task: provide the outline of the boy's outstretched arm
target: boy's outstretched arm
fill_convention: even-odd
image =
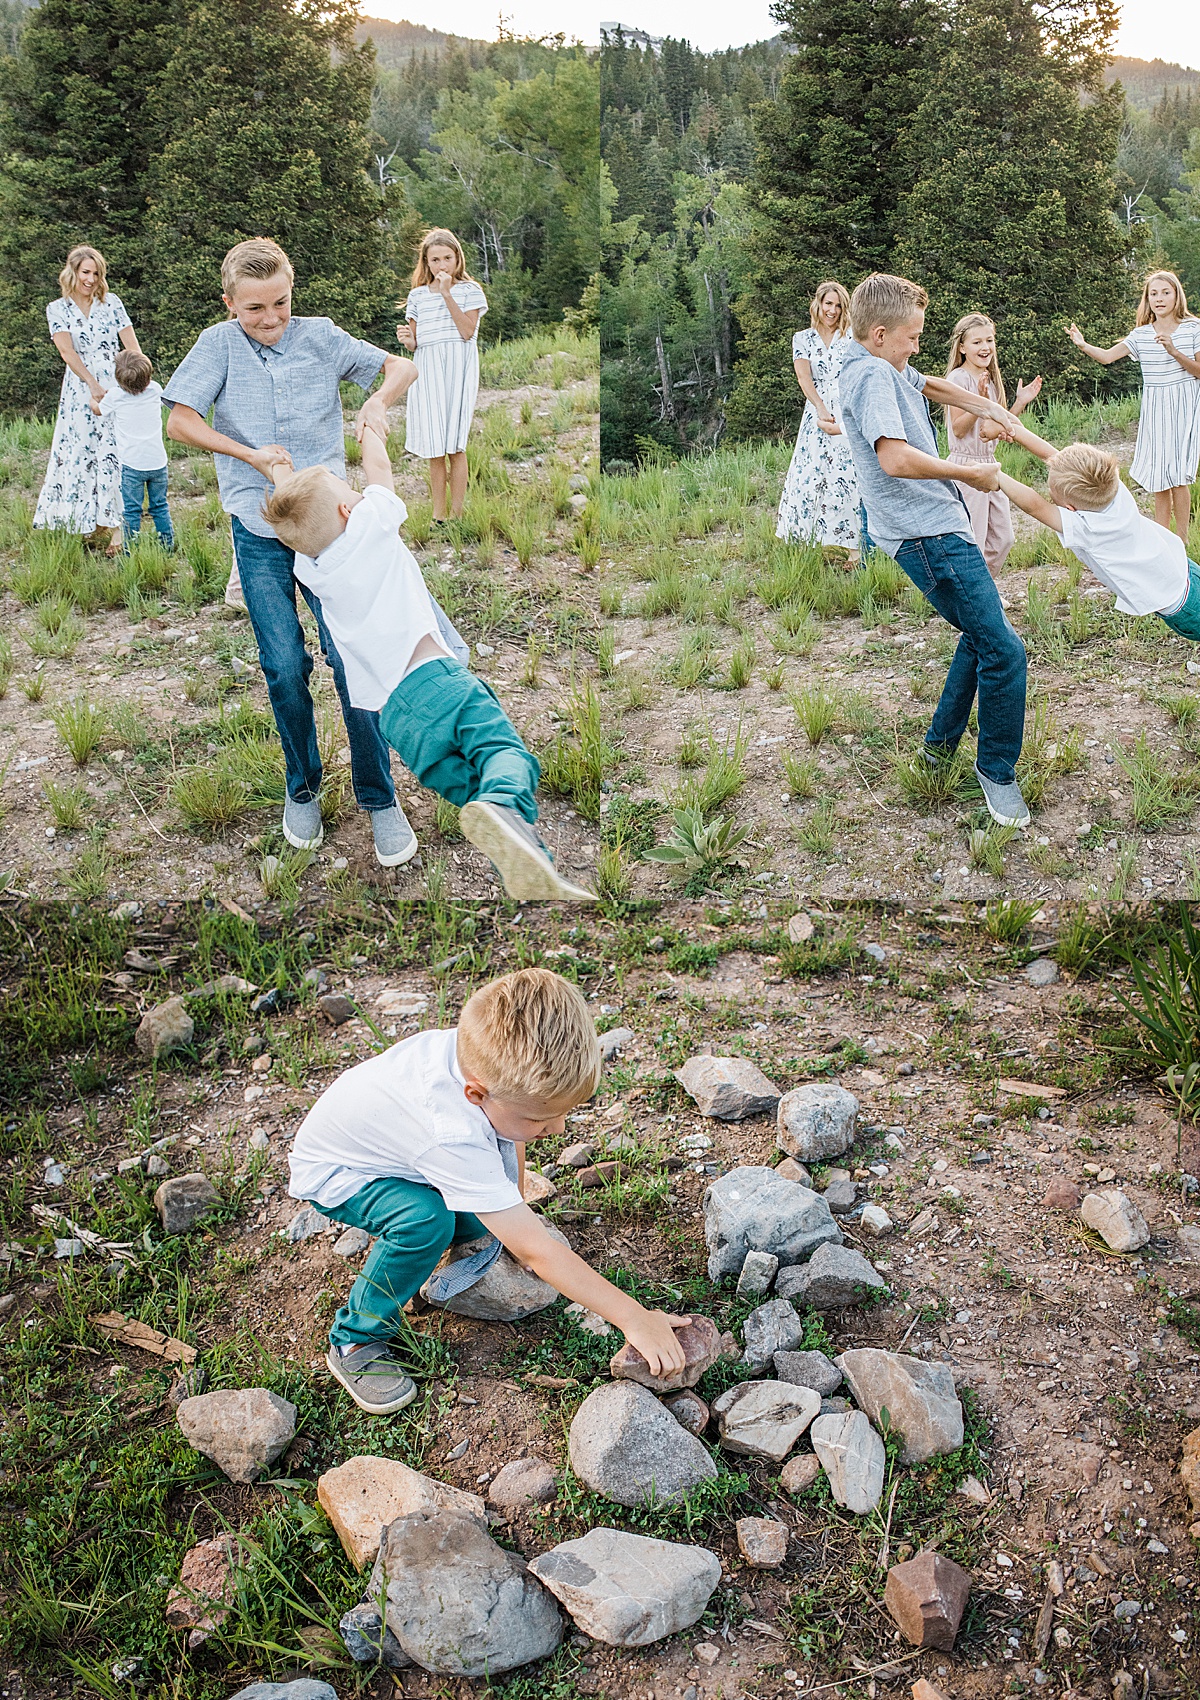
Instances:
[[[874,444],[875,453],[884,472],[893,477],[911,479],[952,479],[979,490],[990,491],[998,488],[996,463],[960,464],[941,460],[914,447],[903,438],[880,438]]]
[[[1012,437],[1017,418],[996,401],[963,388],[944,378],[926,376],[921,393],[933,405],[956,408],[960,411],[993,421],[999,428],[999,435],[1007,439]]]
[[[1024,425],[1018,422],[1012,437],[1013,442],[1047,463],[1053,460],[1058,452],[1053,446],[1030,430]]]
[[[685,1324],[688,1318],[671,1318],[661,1311],[649,1311],[594,1270],[586,1261],[547,1232],[544,1222],[525,1204],[503,1211],[480,1215],[480,1220],[518,1260],[569,1299],[591,1308],[620,1330],[647,1361],[652,1374],[665,1375],[683,1368],[686,1359],[673,1330]]]
[[[1008,496],[1009,500],[1040,523],[1061,534],[1063,529],[1061,515],[1059,508],[1033,489],[1001,472],[999,479],[999,488]]]
[[[386,438],[379,433],[372,421],[368,423],[359,436],[362,450],[362,464],[365,483],[369,485],[381,485],[390,491],[394,491],[394,477],[386,446]],[[383,425],[386,430],[386,418]]]

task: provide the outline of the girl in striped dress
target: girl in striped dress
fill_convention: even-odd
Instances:
[[[428,459],[434,523],[461,515],[468,478],[466,446],[479,386],[478,322],[488,305],[482,289],[466,272],[462,246],[450,230],[434,228],[423,237],[404,311],[407,323],[396,328],[400,343],[411,351],[421,378],[407,394],[406,451]]]
[[[1169,531],[1173,515],[1177,535],[1187,543],[1190,524],[1190,488],[1200,460],[1200,320],[1189,310],[1183,286],[1174,272],[1154,271],[1147,278],[1137,312],[1135,329],[1106,350],[1088,344],[1074,323],[1067,332],[1080,350],[1104,366],[1131,355],[1142,365],[1143,395],[1135,452],[1130,469],[1131,477],[1154,495],[1155,520]]]

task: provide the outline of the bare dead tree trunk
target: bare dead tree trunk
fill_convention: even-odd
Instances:
[[[661,334],[656,334],[655,345],[662,389],[663,415],[674,423],[675,412],[669,367],[666,357]]]

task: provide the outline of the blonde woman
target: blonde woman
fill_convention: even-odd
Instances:
[[[50,335],[66,366],[48,466],[33,520],[34,527],[66,531],[92,538],[98,531],[110,530],[109,553],[119,552],[122,519],[121,478],[112,418],[99,416],[99,401],[115,382],[115,359],[120,348],[141,352],[129,317],[118,297],[108,289],[104,256],[88,244],[72,248],[59,275],[61,296],[46,307]]]
[[[970,313],[959,319],[953,330],[946,373],[947,380],[965,390],[1009,407],[998,361],[995,323],[982,313]],[[1015,540],[1008,497],[1001,490],[989,491],[963,486],[959,488],[969,515],[975,540],[993,577],[1001,572]],[[996,459],[999,426],[953,406],[946,408],[949,443],[948,459],[955,464],[976,464]],[[1040,392],[1042,381],[1040,375],[1028,384],[1019,381],[1010,413],[1018,416]]]
[[[406,451],[428,460],[434,520],[439,523],[462,514],[468,475],[466,447],[479,387],[478,323],[488,305],[482,288],[466,271],[463,248],[451,231],[435,227],[422,240],[410,292],[403,306],[406,323],[396,329],[401,344],[412,352],[421,378],[407,395]]]
[[[793,336],[793,366],[806,403],[780,502],[776,536],[788,541],[814,542],[848,549],[847,567],[857,566],[860,529],[860,498],[850,451],[838,419],[838,370],[850,337],[848,291],[834,279],[820,283],[810,303],[810,327]]]
[[[1131,355],[1142,365],[1143,395],[1135,452],[1130,470],[1133,479],[1154,496],[1155,520],[1169,530],[1174,517],[1176,533],[1187,543],[1190,524],[1190,488],[1200,460],[1200,320],[1189,310],[1183,286],[1173,271],[1154,271],[1147,277],[1137,311],[1135,329],[1108,350],[1089,345],[1073,322],[1067,332],[1081,351],[1104,366]]]

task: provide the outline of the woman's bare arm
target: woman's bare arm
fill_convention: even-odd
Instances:
[[[104,388],[87,367],[75,347],[70,332],[65,331],[53,334],[52,339],[68,369],[85,383],[95,401],[105,393]]]

